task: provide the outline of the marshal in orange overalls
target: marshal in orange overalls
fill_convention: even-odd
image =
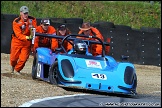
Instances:
[[[82,29],[81,27],[80,30],[78,34],[82,34],[87,35],[94,36],[94,35],[101,39],[103,42],[104,40],[104,39],[102,35],[97,28],[91,27],[89,23],[83,23],[82,25]],[[93,56],[101,55],[102,53],[102,45],[96,44],[94,44],[90,47],[92,47],[92,52],[91,52]],[[91,38],[90,38],[87,40],[95,40]],[[89,47],[89,53],[91,49]],[[84,39],[83,37],[82,39]]]
[[[37,23],[36,18],[32,17],[33,16],[28,16],[28,17],[27,21],[22,20],[22,17],[21,16],[17,18],[13,21],[13,31],[11,43],[10,56],[10,64],[14,69],[15,70],[18,72],[20,72],[23,68],[24,67],[26,62],[29,57],[31,49],[32,42],[31,41],[31,40],[26,39],[26,36],[30,36],[30,27],[35,27],[36,29]]]
[[[45,47],[49,48],[53,51],[55,51],[56,48],[58,48],[58,43],[57,39],[53,38],[52,39],[47,37],[36,36],[34,42],[34,50],[35,52],[36,48],[41,47]],[[56,29],[52,26],[48,25],[48,27],[47,31],[44,30],[41,25],[36,28],[36,32],[39,33],[51,34],[56,35]]]
[[[72,33],[71,32],[66,26],[67,25],[60,25],[57,29],[56,35],[61,36],[66,36]],[[72,45],[67,41],[65,41],[63,47],[64,47],[66,51],[68,51],[72,49]],[[60,39],[58,39],[58,44],[59,42],[58,46],[60,47],[62,40]]]

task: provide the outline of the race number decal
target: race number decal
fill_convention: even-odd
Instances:
[[[92,78],[96,79],[107,80],[107,76],[104,74],[95,73],[91,73],[92,77]]]
[[[86,60],[86,63],[87,67],[99,68],[102,69],[100,62],[92,60]]]
[[[42,64],[38,63],[37,70],[37,77],[40,77],[41,71],[41,65]]]

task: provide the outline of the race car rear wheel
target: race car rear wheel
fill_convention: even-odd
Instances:
[[[36,79],[37,73],[38,60],[38,54],[36,53],[33,61],[32,70],[32,78],[33,80]]]
[[[58,73],[57,75],[58,69],[58,62],[57,61],[53,64],[52,65],[49,71],[49,80],[51,84],[57,85],[58,83]]]

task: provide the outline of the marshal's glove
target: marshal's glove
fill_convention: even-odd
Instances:
[[[33,36],[29,35],[31,36],[26,36],[27,41],[28,40],[32,40],[33,38]]]

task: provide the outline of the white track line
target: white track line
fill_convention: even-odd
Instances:
[[[77,94],[75,95],[69,95],[59,96],[51,97],[47,97],[42,99],[38,99],[32,100],[28,102],[26,102],[23,104],[17,107],[29,107],[33,104],[43,101],[54,99],[62,98],[69,97],[79,96],[86,95],[91,95],[89,94]]]

